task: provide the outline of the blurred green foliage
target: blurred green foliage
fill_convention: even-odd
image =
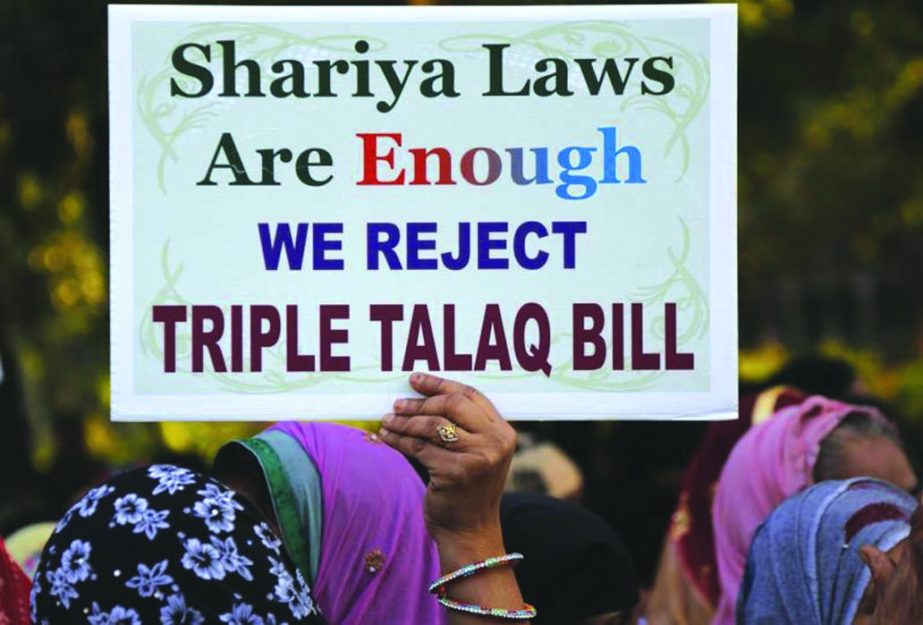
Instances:
[[[740,298],[743,376],[758,376],[769,372],[787,354],[815,347],[845,356],[857,365],[870,390],[898,403],[908,415],[923,416],[923,365],[919,358],[923,337],[923,189],[921,135],[923,128],[923,24],[919,0],[840,0],[836,1],[744,0],[739,3],[740,27],[739,96]],[[64,419],[82,420],[90,451],[113,462],[131,462],[164,449],[209,454],[220,440],[254,431],[255,425],[108,424],[108,254],[106,28],[105,3],[52,0],[1,0],[0,13],[0,345],[9,345],[22,370],[28,417],[36,437],[35,459],[40,466],[52,462],[51,425]]]
[[[920,312],[923,307],[923,289],[915,288],[923,277],[923,179],[918,175],[923,159],[918,138],[923,127],[923,24],[919,2],[757,2],[777,9],[754,12],[762,18],[749,25],[741,8],[739,189],[740,193],[740,278],[742,333],[750,342],[767,336],[767,331],[777,331],[785,342],[802,347],[833,336],[863,347],[875,347],[890,358],[918,356],[921,333]]]

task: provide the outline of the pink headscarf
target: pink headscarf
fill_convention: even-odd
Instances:
[[[865,413],[881,419],[885,418],[874,408],[856,406],[818,396],[812,396],[800,404],[779,410],[772,418],[748,431],[736,444],[722,470],[712,510],[715,543],[721,594],[713,625],[733,625],[737,597],[753,535],[761,522],[783,501],[812,484],[812,476],[822,440],[836,428],[847,415],[857,412]]]
[[[320,478],[323,497],[323,527],[318,574],[312,588],[326,621],[335,625],[444,625],[447,620],[446,612],[428,592],[428,585],[441,574],[437,548],[425,525],[423,507],[426,487],[405,458],[376,438],[360,430],[335,424],[285,422],[270,428],[286,433],[300,444],[316,466]]]

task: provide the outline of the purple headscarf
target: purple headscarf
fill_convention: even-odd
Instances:
[[[721,593],[713,625],[733,625],[737,597],[753,535],[761,522],[783,501],[812,484],[814,468],[822,441],[851,413],[860,412],[884,419],[874,408],[856,406],[814,395],[800,404],[782,409],[767,421],[749,430],[736,444],[722,470],[712,510],[715,543]]]
[[[322,535],[317,576],[312,589],[324,615],[331,625],[444,625],[447,621],[446,613],[428,592],[428,585],[440,575],[439,552],[424,523],[423,506],[425,487],[406,459],[373,436],[360,430],[335,424],[285,422],[269,429],[284,433],[296,440],[315,464],[320,478],[323,504]]]

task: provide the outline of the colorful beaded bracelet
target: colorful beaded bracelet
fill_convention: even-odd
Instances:
[[[492,557],[460,568],[436,580],[430,586],[428,591],[432,594],[439,594],[443,587],[457,580],[469,577],[480,571],[498,567],[504,565],[512,565],[524,559],[524,556],[520,553],[513,553],[500,556]]]
[[[501,608],[489,608],[476,605],[463,603],[455,601],[444,596],[438,598],[439,603],[446,608],[479,616],[484,616],[501,619],[514,620],[529,620],[535,618],[537,614],[536,608],[528,604],[524,604],[523,608],[516,610],[509,610]]]

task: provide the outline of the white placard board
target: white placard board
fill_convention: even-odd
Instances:
[[[736,8],[732,5],[511,7],[215,7],[110,5],[112,416],[116,420],[377,418],[408,390],[409,371],[430,371],[480,387],[510,419],[734,419],[737,399],[736,194]]]

